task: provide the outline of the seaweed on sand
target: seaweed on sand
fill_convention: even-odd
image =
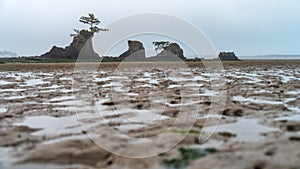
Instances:
[[[164,166],[168,169],[183,169],[187,167],[190,163],[191,162],[197,159],[202,158],[210,154],[216,153],[217,151],[216,149],[212,148],[201,149],[183,148],[179,148],[180,156],[179,158],[176,158],[168,160],[164,160],[162,164]]]

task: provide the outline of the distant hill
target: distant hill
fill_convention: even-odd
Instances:
[[[299,59],[300,61],[300,55],[258,55],[256,56],[240,56],[241,59],[267,59],[274,60],[279,59],[277,60],[284,59],[289,59],[294,60]]]

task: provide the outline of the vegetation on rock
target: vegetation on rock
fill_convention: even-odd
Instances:
[[[84,47],[84,56],[86,60],[96,60],[100,57],[98,55],[94,50],[92,44],[92,38],[94,34],[99,32],[100,31],[108,31],[108,29],[99,28],[97,25],[101,23],[99,19],[95,17],[95,15],[89,12],[88,16],[81,16],[79,20],[81,23],[89,25],[89,29],[83,29],[81,30],[77,29],[73,29],[75,33],[70,35],[74,38],[73,39],[72,43],[68,46],[64,48],[53,46],[50,51],[44,54],[37,58],[44,59],[67,60],[69,59],[74,60],[78,59],[78,57],[80,53],[83,49]],[[82,60],[83,58],[79,59]]]
[[[108,31],[108,29],[99,28],[97,25],[99,25],[101,22],[98,18],[97,19],[93,13],[89,13],[88,16],[81,16],[79,20],[79,22],[83,23],[84,24],[88,24],[90,26],[89,29],[90,30],[84,30],[87,32],[93,33],[91,34],[98,33],[100,31]],[[75,33],[70,35],[73,36],[71,37],[78,35],[82,30],[77,29],[73,29]]]
[[[162,50],[166,48],[170,43],[169,41],[155,41],[157,42],[153,42],[154,48],[155,46],[155,50],[157,53],[158,50]]]

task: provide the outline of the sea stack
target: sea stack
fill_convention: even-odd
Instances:
[[[154,57],[150,57],[149,60],[166,61],[175,61],[186,60],[186,56],[185,58],[183,50],[177,43],[170,43],[169,45],[165,47],[162,51],[155,56]]]
[[[234,52],[220,52],[219,55],[219,59],[222,61],[240,61],[240,59],[236,56]]]
[[[72,43],[68,46],[64,48],[53,46],[50,51],[40,56],[39,58],[44,59],[51,59],[60,60],[58,59],[65,60],[75,60],[78,58],[79,54],[82,54],[81,60],[87,59],[86,60],[94,59],[98,59],[99,55],[95,52],[92,45],[92,41],[93,33],[86,30],[81,30],[77,35],[73,37],[73,39]]]
[[[128,42],[128,50],[121,54],[119,57],[120,60],[133,60],[131,61],[140,60],[144,60],[146,59],[145,48],[144,48],[142,43],[140,41],[136,41],[130,40]]]

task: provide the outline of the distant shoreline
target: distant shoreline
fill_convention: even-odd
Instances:
[[[22,58],[17,58],[13,57],[11,58],[0,58],[0,64],[4,64],[21,63],[19,64],[26,63],[75,63],[78,61],[76,60],[65,60],[57,59],[59,60],[49,59],[40,59]],[[268,59],[264,58],[260,59],[252,58],[239,58],[242,60],[238,61],[221,61],[223,62],[232,62],[251,61],[263,62],[278,61],[300,61],[300,58],[292,58],[282,59],[283,58],[270,59],[272,58]],[[189,60],[184,61],[188,63],[197,62],[207,62],[216,61],[216,60],[220,61],[221,60],[215,59],[209,59],[207,60],[198,61],[190,60]],[[175,61],[162,61],[150,60],[146,60],[144,61],[136,61],[139,62],[177,62]],[[106,60],[100,62],[115,63],[119,63],[122,62],[118,60],[114,61],[104,61]],[[98,62],[100,61],[92,60],[82,60],[79,62]],[[133,61],[125,61],[128,62],[135,62]]]
[[[83,62],[79,63],[73,62],[59,62],[55,63],[53,62],[51,63],[12,63],[0,64],[0,71],[51,71],[56,69],[63,70],[74,70],[76,64],[83,65],[83,66],[87,65],[97,65],[101,68],[117,68],[121,62],[101,62],[101,66],[99,66],[99,62]],[[230,69],[233,67],[269,67],[271,68],[277,66],[289,65],[290,66],[296,66],[296,67],[300,66],[300,60],[244,60],[242,61],[223,61],[222,66],[226,69]],[[176,68],[180,65],[182,65],[182,62],[160,62],[162,63],[156,62],[125,62],[129,65],[132,64],[136,66],[137,63],[140,66],[146,66],[161,65],[165,65],[170,66]],[[205,69],[205,63],[209,63],[213,65],[215,61],[206,61],[202,62],[186,62],[186,65],[190,67],[201,67]]]

